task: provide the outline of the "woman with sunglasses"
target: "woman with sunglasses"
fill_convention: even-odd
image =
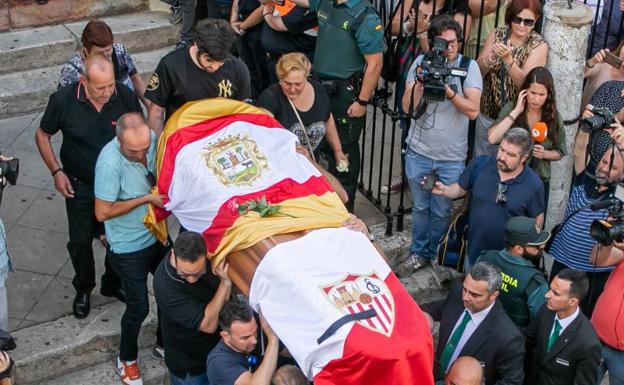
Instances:
[[[258,98],[257,105],[267,111],[286,128],[298,136],[300,142],[311,154],[315,151],[324,137],[333,151],[337,164],[348,165],[347,156],[343,153],[333,116],[331,115],[329,98],[322,85],[315,81],[308,80],[311,64],[307,57],[301,53],[291,53],[281,56],[276,65],[276,72],[279,82],[268,87]]]
[[[505,25],[492,31],[489,35],[477,61],[484,79],[480,113],[476,126],[475,155],[491,155],[495,148],[487,145],[487,132],[493,121],[497,118],[501,108],[509,101],[515,100],[528,72],[537,66],[545,66],[548,47],[542,36],[533,29],[541,14],[541,3],[537,0],[512,0],[508,5],[505,16]]]
[[[488,140],[490,144],[499,144],[505,132],[514,127],[521,127],[533,134],[534,142],[532,155],[529,161],[529,165],[543,181],[545,190],[545,200],[548,201],[549,184],[551,173],[551,162],[559,160],[566,155],[566,141],[563,121],[557,109],[554,82],[551,74],[545,67],[536,67],[528,73],[521,87],[516,101],[510,101],[502,107],[497,120],[488,131]],[[546,130],[545,138],[543,134],[544,123]]]

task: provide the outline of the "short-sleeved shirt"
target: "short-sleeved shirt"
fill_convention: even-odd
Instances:
[[[141,163],[128,160],[121,152],[119,141],[115,138],[108,143],[102,150],[98,158],[95,173],[94,193],[96,198],[108,202],[125,201],[147,195],[151,189],[151,184],[148,178],[148,172],[155,173],[156,134],[150,130],[151,142],[147,155],[147,168]],[[107,240],[113,253],[126,253],[135,252],[147,248],[155,243],[156,239],[144,225],[143,220],[147,212],[147,203],[135,208],[126,214],[107,220],[104,223]]]
[[[314,90],[314,102],[311,108],[306,111],[297,110],[302,121],[305,126],[311,149],[315,150],[324,137],[326,130],[326,122],[330,116],[330,106],[329,99],[324,89],[321,84],[315,81],[310,81]],[[270,111],[279,122],[286,128],[297,135],[301,144],[308,147],[306,137],[294,111],[287,98],[282,91],[279,84],[273,84],[264,91],[259,97],[257,101],[257,105]]]
[[[441,102],[429,102],[423,115],[416,121],[412,119],[406,142],[411,149],[418,154],[434,160],[447,161],[463,161],[467,158],[468,130],[469,118],[455,107],[449,99]],[[476,61],[470,60],[468,72],[462,89],[460,78],[451,76],[450,83],[456,85],[457,95],[465,96],[464,90],[469,88],[482,89],[482,81],[481,74]],[[416,68],[421,64],[424,56],[420,55],[414,62],[408,72],[407,82],[415,81]],[[449,65],[454,67],[459,66],[462,56],[458,55],[455,62]],[[414,106],[414,111],[418,111],[418,106]]]
[[[101,149],[115,136],[115,128],[118,118],[126,112],[142,112],[137,96],[121,83],[116,83],[116,91],[99,113],[87,98],[84,88],[80,82],[60,89],[51,95],[40,125],[41,129],[50,136],[62,131],[63,139],[60,151],[60,160],[66,173],[89,185],[93,185],[96,162]]]
[[[474,159],[468,166],[459,178],[458,183],[463,190],[470,190],[468,249],[467,253],[470,261],[473,265],[482,250],[501,249],[505,247],[503,236],[505,224],[509,218],[517,216],[525,216],[534,218],[544,212],[544,184],[534,171],[524,166],[522,172],[514,178],[502,182],[506,187],[506,203],[496,203],[498,186],[501,182],[495,157],[480,156]]]
[[[204,317],[206,307],[212,300],[221,281],[211,272],[209,265],[206,274],[201,277],[194,283],[188,283],[178,276],[168,257],[163,260],[155,271],[153,285],[156,302],[161,313],[161,328],[165,351],[165,362],[169,370],[177,376],[183,378],[188,374],[195,376],[205,373],[206,367],[206,360],[209,353],[218,343],[220,339],[219,330],[210,334],[202,332],[199,328]]]
[[[591,224],[594,220],[604,219],[608,217],[608,213],[605,209],[593,211],[588,205],[593,201],[599,199],[607,199],[610,193],[601,193],[597,191],[595,182],[583,173],[575,178],[575,183],[569,198],[564,217],[565,224],[561,228],[554,239],[549,252],[556,260],[571,268],[587,272],[606,272],[611,271],[612,267],[597,267],[589,261],[594,246],[597,242],[591,237],[589,231]]]
[[[565,130],[561,116],[557,114],[556,126],[558,134],[554,140],[550,134],[548,136],[541,144],[547,151],[553,150],[558,152],[562,156],[567,155]],[[548,182],[550,181],[551,173],[551,161],[543,159],[538,159],[530,157],[527,163],[538,175],[543,181]],[[497,119],[494,124],[498,123],[506,117],[515,107],[515,102],[509,102],[502,107],[502,108]],[[522,127],[531,133],[531,127],[528,127],[526,119],[516,119],[514,127]],[[548,132],[550,133],[552,127],[548,127]]]
[[[355,34],[357,45],[359,50],[362,55],[366,55],[383,52],[385,48],[383,37],[383,29],[378,28],[382,24],[379,15],[375,12],[369,12],[365,17],[362,23]],[[316,15],[322,1],[329,1],[327,0],[309,0],[309,7]],[[343,5],[350,8],[362,0],[349,0],[342,4]]]
[[[221,340],[213,350],[209,354],[206,363],[206,371],[210,385],[233,385],[240,376],[247,371],[251,370],[246,354],[235,351],[229,347]]]
[[[165,109],[167,118],[186,102],[215,97],[222,97],[239,100],[249,99],[251,93],[249,72],[245,64],[239,59],[229,55],[223,64],[217,71],[210,73],[201,69],[195,64],[190,56],[190,49],[175,50],[163,57],[151,77],[144,97]]]
[[[115,75],[115,80],[127,86],[130,90],[134,91],[134,85],[130,77],[138,73],[132,58],[123,45],[119,43],[113,43],[112,47],[113,51],[112,59]],[[74,52],[70,57],[67,62],[62,68],[58,84],[58,88],[64,87],[75,83],[79,81],[84,63],[83,58],[80,52]]]
[[[309,29],[318,26],[316,14],[307,8],[296,6],[286,15],[281,15],[281,19],[288,31],[277,31],[272,28],[266,23],[263,24],[261,35],[261,43],[264,49],[273,56],[276,56],[291,52],[302,52],[312,59],[316,41],[316,36],[309,33]]]

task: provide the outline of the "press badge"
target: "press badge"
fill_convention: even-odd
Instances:
[[[559,364],[566,366],[570,366],[570,365],[569,361],[562,359],[558,357],[556,359],[556,363]]]

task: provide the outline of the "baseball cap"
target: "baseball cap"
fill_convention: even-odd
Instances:
[[[536,220],[533,218],[519,216],[517,217],[513,217],[508,220],[505,226],[504,233],[504,239],[509,245],[532,246],[537,246],[545,244],[550,238],[550,232],[540,230],[536,226]]]

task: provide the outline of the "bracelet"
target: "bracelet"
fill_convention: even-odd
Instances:
[[[58,168],[51,173],[51,174],[53,177],[59,172],[63,171],[64,170],[60,167]]]
[[[507,116],[506,114],[506,117],[511,119],[512,123],[514,123],[516,119],[516,118],[511,115],[511,114],[510,112]]]
[[[586,64],[587,67],[591,69],[595,67],[595,65],[590,65],[590,61],[588,59],[585,64]]]
[[[267,17],[265,16],[270,15],[273,13],[271,12],[263,12],[263,17]]]
[[[457,94],[457,92],[454,92],[452,96],[449,98],[448,99],[449,101],[453,99]]]

